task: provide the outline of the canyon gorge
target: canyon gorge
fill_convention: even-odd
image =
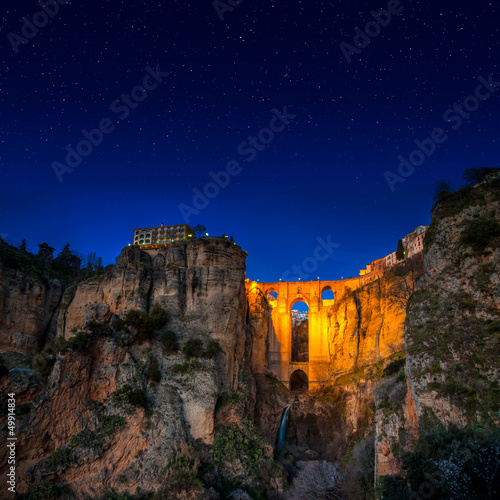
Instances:
[[[116,262],[90,278],[73,284],[57,275],[38,271],[14,248],[0,241],[0,387],[3,401],[14,392],[16,404],[16,494],[6,490],[7,455],[0,454],[1,498],[168,498],[193,499],[302,498],[296,479],[306,476],[310,467],[331,467],[344,499],[374,498],[384,488],[402,488],[401,498],[434,498],[419,491],[426,485],[438,494],[444,483],[410,473],[409,459],[423,436],[437,428],[476,426],[498,430],[500,418],[499,360],[500,356],[500,178],[498,174],[479,184],[446,195],[434,206],[423,252],[392,268],[349,280],[270,283],[258,283],[245,277],[246,251],[224,239],[208,238],[176,242],[162,248],[153,256],[135,246],[124,247]],[[292,361],[290,310],[299,298],[308,304],[309,361]],[[288,427],[282,451],[275,446],[284,411],[289,406]],[[307,390],[294,391],[290,380],[299,369],[307,375]],[[2,443],[8,438],[6,405],[0,417]],[[333,300],[320,300],[325,287],[334,291]],[[493,485],[499,482],[498,475],[490,478]]]

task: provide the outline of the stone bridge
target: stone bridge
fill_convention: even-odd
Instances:
[[[342,280],[322,281],[306,281],[263,283],[247,280],[247,294],[259,293],[266,297],[271,309],[271,323],[267,338],[266,355],[267,369],[273,372],[282,383],[291,389],[301,380],[305,380],[309,386],[316,386],[326,378],[330,357],[329,346],[331,306],[348,291],[357,289],[365,284],[378,278],[380,273],[372,273],[364,276]],[[294,305],[301,300],[309,306],[308,321],[309,349],[308,362],[294,362],[291,357],[292,349],[292,330],[291,311]],[[322,300],[322,294],[327,290],[332,290],[334,299]]]

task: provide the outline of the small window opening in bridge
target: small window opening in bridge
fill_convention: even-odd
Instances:
[[[301,301],[296,303],[292,306],[291,315],[291,362],[309,362],[309,343],[308,316],[309,308],[305,302]]]
[[[267,297],[268,301],[276,301],[277,299],[277,292],[275,291],[270,291],[269,293],[268,291]]]
[[[308,376],[304,371],[300,370],[296,370],[291,374],[290,379],[290,390],[293,392],[300,392],[300,393],[308,391]]]
[[[323,301],[327,301],[334,300],[334,294],[332,290],[328,287],[326,287],[323,291],[321,297]]]

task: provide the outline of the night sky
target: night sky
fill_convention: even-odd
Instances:
[[[466,167],[498,167],[500,91],[495,93],[498,80],[500,6],[489,1],[346,1],[252,0],[210,1],[71,1],[66,5],[46,5],[52,17],[40,15],[41,8],[35,0],[20,0],[2,4],[0,94],[1,103],[0,156],[1,173],[0,232],[5,240],[17,245],[25,237],[33,251],[44,240],[59,250],[66,241],[79,253],[97,252],[109,264],[133,238],[132,229],[163,224],[204,224],[211,235],[229,234],[248,253],[247,276],[264,282],[297,277],[291,266],[301,266],[302,279],[335,279],[356,275],[366,264],[395,250],[398,240],[420,224],[429,224],[434,187],[443,178],[457,188]],[[414,153],[416,168],[407,163],[398,174],[401,154],[407,161],[419,140],[430,154]],[[77,167],[68,167],[66,146],[78,147],[83,154]],[[95,146],[85,140],[82,130],[90,132],[100,126],[106,133],[94,132]],[[382,12],[378,27],[371,12],[392,9],[391,20]],[[218,178],[223,187],[215,188],[210,174],[230,170]],[[207,191],[211,198],[194,200],[194,190]],[[433,136],[442,141],[433,148],[428,138]],[[329,250],[316,251],[321,238]],[[372,39],[363,33],[368,22]]]

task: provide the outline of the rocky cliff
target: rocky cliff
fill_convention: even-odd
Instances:
[[[376,425],[377,431],[376,454],[378,475],[406,475],[401,460],[404,450],[414,450],[419,434],[424,436],[443,425],[494,427],[500,423],[499,359],[500,355],[500,198],[500,177],[494,175],[478,185],[466,187],[454,193],[444,193],[432,211],[432,223],[426,236],[422,275],[409,303],[405,325],[406,372],[401,371],[386,378],[375,395],[377,406]],[[436,483],[427,481],[425,488],[437,488]],[[455,465],[458,472],[467,458]],[[458,488],[465,494],[467,488],[465,484]]]
[[[246,302],[244,282],[245,254],[239,247],[221,240],[195,240],[166,247],[153,256],[132,247],[123,250],[115,266],[109,266],[101,275],[79,284],[64,294],[57,320],[57,340],[49,345],[34,359],[39,371],[48,375],[46,381],[32,370],[15,368],[0,382],[3,393],[15,392],[17,407],[24,409],[17,415],[17,491],[47,487],[47,480],[66,485],[69,496],[99,498],[107,488],[139,495],[160,489],[167,466],[196,440],[202,445],[211,445],[216,437],[216,411],[225,401],[223,394],[236,395],[251,405],[253,381],[245,363],[245,350],[252,351],[247,345]],[[61,294],[48,295],[53,283],[36,293],[45,316],[37,331],[44,332]],[[11,329],[28,330],[16,314],[26,322],[25,300],[16,307],[6,301],[4,319]],[[13,301],[24,278],[4,270],[11,279],[10,295]],[[18,345],[7,338],[4,346],[14,352]],[[175,344],[191,346],[190,350],[178,351]],[[6,456],[0,461],[0,470],[5,474]],[[147,331],[150,324],[156,324],[155,331]],[[243,372],[245,381],[238,380]],[[28,301],[34,300],[28,292]]]
[[[53,322],[56,318],[56,311],[60,302],[63,288],[61,281],[48,276],[44,276],[33,267],[30,262],[25,263],[12,252],[7,244],[0,241],[0,351],[14,351],[20,353],[32,355],[36,354],[43,345],[47,336],[55,333],[55,326]]]

